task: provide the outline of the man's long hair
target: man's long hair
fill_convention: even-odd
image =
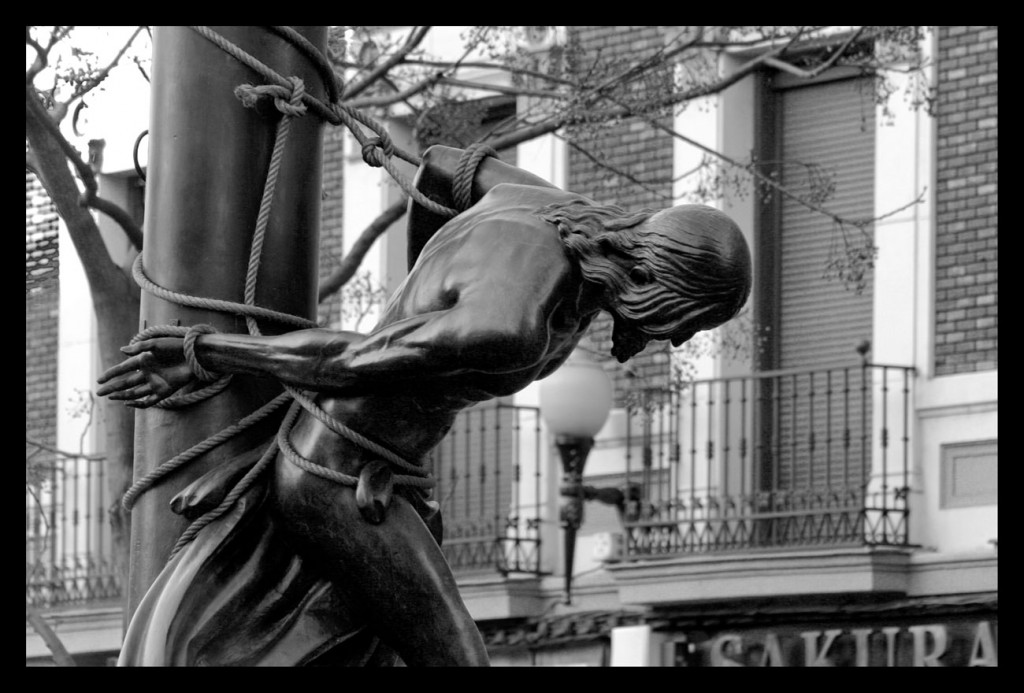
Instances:
[[[558,227],[561,240],[570,254],[577,258],[584,278],[606,287],[616,297],[618,317],[641,324],[645,332],[656,338],[667,339],[682,328],[709,329],[735,317],[750,293],[750,267],[749,252],[738,228],[726,214],[705,205],[681,205],[657,214],[650,210],[629,213],[614,205],[596,205],[582,198],[550,205],[539,211],[539,217]],[[630,278],[628,269],[610,259],[615,253],[627,256],[644,268],[655,281],[639,282]],[[636,228],[649,220],[642,233]]]

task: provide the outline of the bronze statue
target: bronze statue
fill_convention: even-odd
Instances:
[[[741,232],[725,214],[706,206],[686,205],[655,212],[628,213],[559,189],[533,175],[492,158],[480,163],[472,186],[472,208],[448,221],[410,202],[410,272],[368,335],[313,328],[265,338],[234,334],[201,334],[195,341],[195,358],[210,372],[263,375],[314,393],[320,408],[346,425],[420,466],[446,434],[459,411],[476,402],[512,394],[554,371],[567,359],[598,312],[605,310],[614,318],[612,355],[625,362],[652,340],[670,340],[675,346],[734,317],[749,296],[750,254]],[[394,486],[390,466],[300,409],[288,422],[287,442],[316,465],[359,478],[357,487],[338,484],[292,465],[279,453],[270,473],[239,500],[237,509],[209,526],[165,568],[134,616],[120,659],[127,664],[393,664],[396,653],[406,665],[487,665],[487,652],[440,549],[440,512],[418,486]],[[179,338],[155,338],[124,348],[128,358],[102,375],[99,393],[134,407],[151,407],[194,380]],[[448,201],[462,151],[437,145],[425,153],[415,186],[442,202]],[[258,458],[258,449],[192,485],[175,500],[177,512],[187,513],[224,495],[222,487]]]

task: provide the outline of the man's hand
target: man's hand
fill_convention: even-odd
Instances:
[[[108,396],[113,400],[124,400],[126,407],[148,408],[165,399],[195,378],[185,359],[183,348],[183,339],[174,337],[143,340],[121,349],[129,358],[108,370],[97,380],[102,386],[97,391],[98,396]]]

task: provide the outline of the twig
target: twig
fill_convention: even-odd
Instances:
[[[320,284],[317,302],[321,302],[339,289],[354,275],[366,253],[381,234],[385,232],[391,224],[405,214],[407,206],[407,198],[404,196],[385,210],[365,229],[351,247],[336,269]]]
[[[26,437],[26,443],[42,450],[56,454],[69,459],[81,459],[89,461],[98,461],[106,459],[106,455],[100,454],[95,454],[73,453],[65,451],[32,438]]]

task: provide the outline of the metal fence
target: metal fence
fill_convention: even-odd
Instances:
[[[434,473],[438,483],[433,496],[441,503],[444,532],[443,550],[454,571],[494,570],[504,573],[540,573],[540,525],[541,471],[538,465],[541,441],[539,409],[533,407],[491,404],[464,411],[433,456]],[[26,594],[28,603],[40,608],[121,598],[123,586],[115,558],[107,512],[112,502],[107,486],[102,461],[83,458],[56,457],[47,463],[41,484],[26,487]]]
[[[115,558],[107,512],[112,501],[106,485],[103,462],[97,459],[56,457],[49,462],[41,484],[26,488],[26,595],[29,605],[45,607],[121,598],[123,586]]]
[[[458,416],[452,429],[433,454],[433,472],[437,483],[433,497],[441,504],[444,529],[443,552],[454,571],[496,570],[504,574],[520,572],[540,573],[540,527],[541,471],[539,467],[541,438],[539,409],[535,407],[512,406],[498,402],[467,409]]]
[[[634,558],[741,549],[848,544],[871,545],[907,545],[909,476],[911,367],[866,364],[842,368],[764,372],[748,376],[693,381],[676,388],[647,390],[639,393],[628,415],[626,477],[634,498],[626,515],[626,555]]]

